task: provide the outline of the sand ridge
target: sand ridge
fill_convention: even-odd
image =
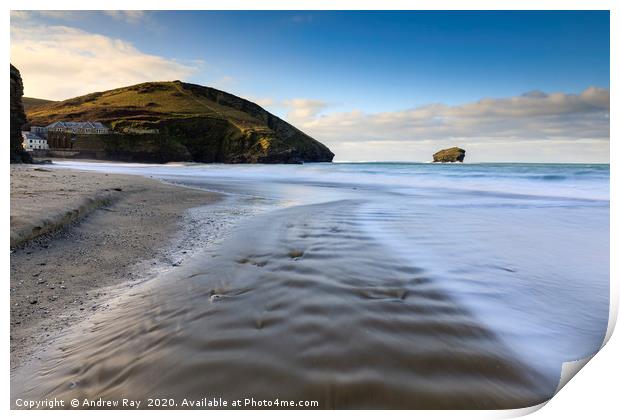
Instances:
[[[39,348],[48,345],[59,332],[97,311],[105,310],[110,289],[137,279],[144,275],[144,270],[136,269],[138,264],[154,264],[165,257],[166,248],[175,240],[187,209],[208,204],[218,200],[218,194],[165,184],[145,177],[57,169],[52,165],[11,165],[11,274],[10,278],[11,324],[11,369],[17,367]]]

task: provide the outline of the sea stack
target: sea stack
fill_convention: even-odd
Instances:
[[[433,162],[443,162],[441,163],[450,162],[463,162],[466,153],[464,149],[457,147],[451,147],[453,148],[444,149],[437,152],[433,155]]]

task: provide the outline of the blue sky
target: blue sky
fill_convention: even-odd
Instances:
[[[542,110],[536,116],[543,125],[539,130],[529,128],[521,135],[503,125],[493,136],[493,124],[484,124],[486,137],[537,141],[556,146],[566,143],[566,160],[586,155],[592,161],[608,160],[608,104],[605,117],[604,95],[609,86],[609,13],[604,11],[412,12],[325,12],[317,11],[271,12],[156,11],[152,12],[17,12],[12,15],[12,60],[24,73],[27,95],[60,99],[112,87],[104,83],[125,85],[154,79],[180,78],[187,81],[216,87],[255,101],[308,132],[348,156],[356,132],[324,126],[340,115],[354,124],[368,122],[370,127],[380,126],[382,121],[409,111],[424,110],[436,103],[444,107],[428,115],[437,121],[464,117],[461,107],[489,98],[505,101],[499,105],[514,106],[510,99],[535,91],[547,94],[561,93],[572,106],[552,110],[557,99],[544,99],[551,106],[547,112],[542,102],[521,101],[518,105]],[[36,69],[36,61],[25,51],[39,51],[39,57],[54,53],[53,38],[79,49],[83,61],[102,55],[133,64],[133,69],[111,66],[117,77],[92,75],[77,87],[54,83],[51,73],[63,69]],[[406,121],[397,120],[403,124],[402,132],[394,132],[384,139],[387,159],[399,151],[398,141],[409,141],[405,148],[418,157],[437,146],[467,139],[475,147],[484,140],[447,129],[445,142],[436,134],[426,136]],[[578,138],[564,138],[554,127],[566,119],[588,114]],[[371,157],[375,155],[381,135],[363,139]],[[576,145],[589,139],[594,142],[584,155]],[[496,157],[501,160],[511,151],[498,143],[494,147],[507,149]],[[37,26],[38,34],[23,29]],[[599,90],[580,95],[591,87]],[[365,158],[351,153],[352,160]],[[134,55],[125,61],[123,53]],[[520,113],[512,109],[510,118]],[[412,134],[418,139],[402,139]],[[583,106],[574,105],[576,97]],[[517,130],[520,121],[512,121]],[[493,159],[483,155],[481,160]]]
[[[435,101],[451,104],[475,100],[483,96],[510,96],[537,89],[551,91],[580,91],[592,85],[609,87],[609,19],[607,13],[513,12],[502,13],[484,12],[369,12],[293,13],[244,13],[177,13],[161,16],[163,29],[157,41],[166,54],[185,59],[202,56],[206,62],[222,63],[222,67],[239,81],[238,90],[256,91],[256,95],[307,96],[318,95],[331,103],[356,106],[367,111],[388,111]],[[145,50],[152,48],[152,41],[140,37]],[[196,75],[196,82],[209,78],[208,69],[204,75]],[[174,31],[176,25],[183,26],[183,31]],[[191,41],[200,39],[200,46]]]

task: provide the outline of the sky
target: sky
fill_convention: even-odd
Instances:
[[[467,161],[581,162],[609,162],[609,115],[610,51],[609,12],[605,11],[424,11],[66,11],[12,11],[11,16],[11,62],[21,70],[26,96],[57,100],[138,83],[157,80],[181,80],[221,89],[255,102],[330,147],[337,161],[428,161],[434,152],[444,147],[459,146],[467,150]]]

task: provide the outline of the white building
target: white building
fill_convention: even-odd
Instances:
[[[62,132],[76,134],[109,134],[111,130],[99,122],[69,122],[57,121],[45,127],[36,127],[35,132],[52,132]]]
[[[22,131],[22,139],[23,137],[22,145],[25,151],[30,151],[40,149],[49,149],[47,140],[40,137],[36,134],[28,131]]]
[[[47,127],[37,126],[31,126],[31,127],[30,131],[35,134],[41,137],[45,137],[47,134]]]

